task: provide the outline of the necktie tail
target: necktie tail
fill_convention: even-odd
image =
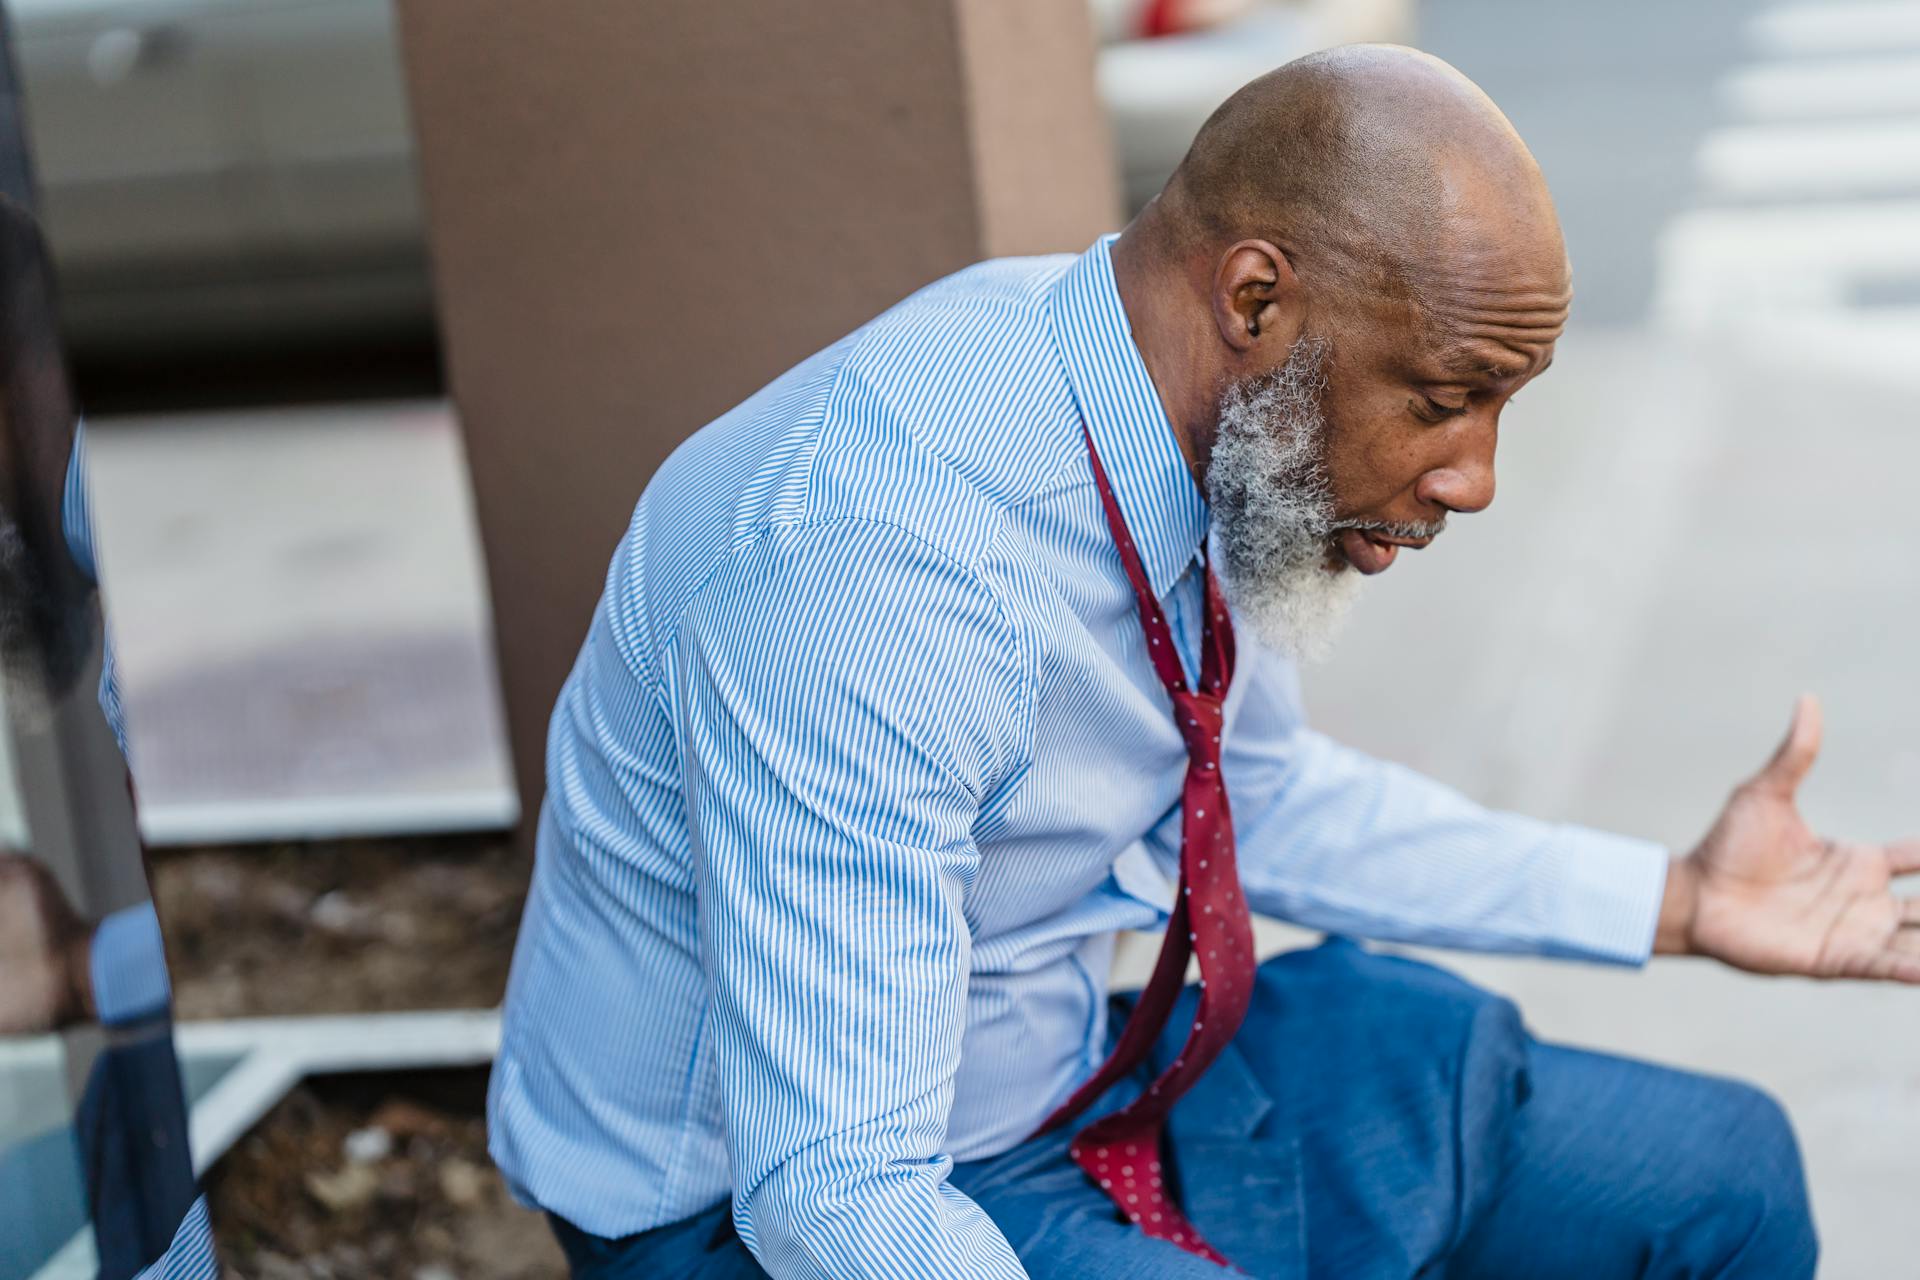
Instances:
[[[1165,1121],[1172,1107],[1225,1048],[1245,1017],[1255,973],[1250,915],[1238,882],[1227,792],[1222,774],[1223,707],[1237,658],[1229,613],[1210,565],[1206,570],[1198,689],[1189,689],[1174,642],[1091,436],[1083,428],[1096,488],[1137,604],[1149,659],[1173,703],[1175,722],[1188,748],[1189,763],[1182,795],[1182,840],[1176,902],[1154,971],[1107,1061],[1042,1125],[1042,1133],[1071,1121],[1144,1060],[1172,1015],[1190,958],[1198,957],[1202,975],[1195,1019],[1179,1055],[1138,1099],[1087,1126],[1070,1145],[1069,1155],[1139,1229],[1225,1267],[1231,1264],[1203,1238],[1174,1202],[1164,1155]]]

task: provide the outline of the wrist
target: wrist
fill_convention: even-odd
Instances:
[[[1684,955],[1697,953],[1693,942],[1699,895],[1699,866],[1690,854],[1671,858],[1655,934],[1653,952],[1657,955]]]

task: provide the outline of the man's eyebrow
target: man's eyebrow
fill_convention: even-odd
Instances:
[[[1528,376],[1528,364],[1512,360],[1505,361],[1489,359],[1482,353],[1458,350],[1442,358],[1441,367],[1449,374],[1465,377],[1478,377],[1496,380],[1514,380]],[[1544,373],[1553,364],[1553,356],[1549,357],[1532,376]]]

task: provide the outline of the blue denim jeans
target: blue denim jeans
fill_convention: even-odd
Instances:
[[[1275,1280],[1437,1277],[1532,1280],[1542,1277],[1812,1277],[1817,1249],[1796,1142],[1778,1105],[1743,1084],[1533,1041],[1511,1004],[1432,967],[1335,941],[1263,963],[1249,1015],[1233,1044],[1175,1109],[1168,1126],[1169,1161],[1186,1214],[1242,1272]],[[1219,1267],[1138,1232],[1067,1158],[1065,1130],[953,1169],[952,1181],[992,1217],[1037,1280],[1218,1280]],[[725,1202],[695,1217],[620,1240],[597,1239],[557,1219],[554,1225],[577,1280],[758,1277],[764,1274],[733,1231]],[[1122,1106],[1177,1052],[1192,1014],[1190,989],[1146,1068],[1117,1088],[1100,1109]],[[1112,1024],[1118,1032],[1131,998],[1119,996]]]

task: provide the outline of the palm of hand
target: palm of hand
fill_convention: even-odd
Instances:
[[[1737,790],[1692,857],[1699,882],[1690,940],[1694,949],[1749,971],[1833,978],[1868,978],[1920,982],[1920,928],[1920,914],[1892,892],[1895,876],[1920,868],[1920,843],[1881,845],[1846,843],[1818,838],[1800,816],[1793,796],[1819,748],[1818,704],[1803,699],[1786,740],[1769,764]]]

